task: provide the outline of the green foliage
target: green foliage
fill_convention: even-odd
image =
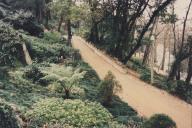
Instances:
[[[25,71],[24,76],[25,77],[32,80],[33,82],[34,83],[41,79],[44,75],[36,65],[33,65],[31,66]]]
[[[30,127],[40,127],[47,123],[51,127],[63,127],[68,128],[81,127],[86,128],[90,127],[107,128],[125,128],[124,125],[119,124],[120,116],[127,116],[123,120],[130,120],[129,115],[132,116],[133,110],[129,107],[124,107],[128,104],[119,104],[109,110],[114,115],[118,115],[114,118],[119,122],[113,121],[113,117],[106,108],[97,103],[98,99],[98,84],[100,80],[95,71],[87,64],[81,61],[81,58],[79,52],[71,47],[67,46],[65,39],[61,39],[61,35],[56,32],[45,32],[42,38],[33,37],[28,35],[23,30],[23,39],[22,40],[18,38],[17,31],[13,30],[10,26],[0,28],[0,31],[7,31],[0,34],[4,42],[9,44],[10,46],[4,53],[10,54],[12,58],[6,57],[16,63],[18,59],[20,61],[21,54],[19,53],[23,49],[12,52],[8,52],[12,47],[21,48],[23,42],[26,42],[29,52],[36,64],[29,66],[6,70],[0,73],[0,87],[1,99],[16,106],[21,114],[25,114],[29,120]],[[120,87],[116,87],[117,83],[111,76],[106,83],[112,85],[106,88],[111,87],[110,94],[112,97]],[[23,14],[9,17],[16,20],[19,24],[28,16],[27,13],[17,12]],[[72,99],[82,99],[80,100],[69,100],[57,99],[62,97],[64,91],[68,90]],[[56,64],[49,64],[50,62],[61,63],[60,65]],[[122,108],[118,111],[118,105]],[[78,14],[77,8],[74,13]],[[75,18],[80,18],[73,15],[71,16]],[[95,102],[87,101],[88,99]],[[126,125],[126,121],[122,122]],[[2,44],[0,38],[0,45]],[[33,104],[32,110],[30,110]]]
[[[12,108],[8,105],[7,104],[2,102],[1,100],[0,102],[0,123],[1,121],[0,126],[2,128],[18,128],[20,127],[18,123],[15,115]]]
[[[153,116],[151,118],[145,122],[143,128],[176,128],[176,123],[169,117],[165,115],[161,114],[157,114]]]
[[[177,96],[182,99],[188,102],[188,103],[192,103],[192,87],[187,85],[184,81],[169,81],[168,83],[166,76],[165,76],[158,74],[155,71],[154,77],[154,81],[153,86],[154,86],[161,89],[165,90],[170,93]],[[151,79],[151,74],[150,69],[143,65],[142,64],[141,60],[136,59],[132,59],[132,61],[130,61],[127,63],[127,67],[132,69],[140,74],[140,79],[148,83],[150,83]]]
[[[53,43],[51,44],[58,43],[63,43],[61,39],[61,34],[57,32],[45,32],[43,38],[43,39],[47,41],[47,43]]]
[[[14,29],[18,30],[21,29],[25,31],[34,36],[38,36],[43,33],[43,29],[42,26],[41,26],[37,23],[35,18],[31,12],[30,11],[22,10],[8,9],[7,12],[7,13],[3,19],[3,21],[12,25]],[[9,8],[11,7],[7,7]]]
[[[150,70],[144,65],[143,65],[141,60],[139,59],[134,58],[130,61],[128,61],[126,66],[129,68],[133,69],[135,71],[141,73],[146,72],[144,71],[148,72]]]
[[[62,61],[61,57],[64,59],[79,60],[80,58],[80,56],[78,50],[74,50],[74,49],[68,46],[66,46],[66,44],[65,40],[61,40],[61,36],[59,33],[53,32],[49,32],[45,33],[43,38],[38,38],[29,36],[25,36],[25,39],[28,43],[29,50],[30,54],[31,55],[33,59],[35,59],[39,62],[45,61],[50,62],[58,63]]]
[[[192,86],[188,85],[185,81],[183,81],[179,80],[181,81],[171,82],[173,84],[174,88],[175,89],[170,92],[172,93],[177,96],[178,96],[186,101],[190,103],[192,103]],[[170,86],[170,83],[169,84]]]
[[[51,3],[50,2],[50,7],[52,11],[55,15],[56,16],[59,18],[62,16],[63,16],[65,21],[67,21],[69,19],[75,24],[81,20],[84,20],[88,18],[87,15],[88,17],[89,11],[88,12],[89,7],[88,4],[84,3],[85,4],[79,5],[77,6],[74,1],[70,0],[57,0],[55,1]]]
[[[17,61],[20,60],[21,62],[22,48],[22,42],[19,38],[15,30],[14,30],[8,25],[2,22],[0,22],[0,66],[15,66]]]
[[[63,88],[65,92],[67,98],[69,98],[70,92],[71,94],[71,90],[74,86],[78,86],[79,83],[81,79],[83,79],[86,72],[85,71],[81,71],[81,69],[79,68],[75,69],[71,67],[66,67],[54,64],[51,64],[51,67],[46,67],[43,72],[45,73],[43,74],[47,74],[46,76],[41,79],[42,80],[47,81],[47,83],[53,82],[57,82],[60,83],[60,84]]]
[[[101,96],[102,100],[105,105],[110,105],[112,101],[113,96],[117,93],[121,91],[122,87],[121,86],[115,78],[115,76],[111,73],[113,72],[108,72],[108,73],[105,77],[103,81],[101,83],[99,88],[100,92],[99,92]]]
[[[83,128],[90,127],[95,127],[93,126],[99,127],[103,127],[109,125],[112,120],[112,115],[103,107],[99,104],[94,102],[77,100],[67,100],[52,98],[48,99],[42,100],[33,105],[33,109],[27,112],[26,115],[30,120],[31,124],[30,123],[31,127],[33,127],[42,126],[43,124],[50,123],[56,124],[67,125],[75,127],[85,127]]]

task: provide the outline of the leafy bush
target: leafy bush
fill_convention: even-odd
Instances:
[[[138,72],[140,72],[144,70],[149,70],[146,66],[142,64],[141,60],[137,59],[133,58],[135,59],[131,59],[133,60],[127,62],[127,67],[132,69]]]
[[[84,76],[86,72],[81,70],[80,68],[75,69],[72,67],[67,67],[61,66],[54,64],[52,64],[51,67],[47,67],[43,69],[44,74],[48,74],[42,78],[40,79],[46,81],[48,82],[46,83],[51,83],[56,82],[60,84],[64,90],[64,92],[66,96],[66,98],[69,98],[71,91],[71,90],[74,86],[78,86],[81,79],[85,77]]]
[[[61,39],[61,34],[58,32],[45,32],[43,38],[45,40],[48,42],[53,43],[51,44],[57,43],[61,43],[61,44],[65,41]]]
[[[33,65],[31,67],[25,71],[24,76],[25,77],[32,80],[34,83],[41,79],[44,75],[37,66]]]
[[[29,120],[30,118],[30,126],[33,127],[39,127],[47,123],[59,124],[63,125],[67,125],[75,127],[85,127],[83,128],[96,126],[99,127],[103,127],[109,125],[112,120],[112,115],[104,108],[99,104],[94,102],[77,100],[67,100],[52,98],[48,99],[40,100],[40,101],[33,105],[33,109],[27,112],[26,115]]]
[[[16,32],[17,31],[15,31],[8,25],[2,22],[0,22],[0,66],[15,66],[17,61],[22,61],[22,42],[19,38]]]
[[[148,120],[144,123],[143,128],[176,128],[176,123],[169,117],[163,114],[157,114],[153,116]]]
[[[122,101],[121,100],[118,96],[114,97],[112,102],[111,105],[106,107],[109,111],[119,123],[126,125],[129,128],[141,128],[142,125],[144,120],[142,120],[144,119],[137,116],[137,112],[126,103]]]
[[[173,86],[174,84],[174,90],[170,93],[174,93],[172,94],[176,95],[190,103],[192,103],[192,86],[189,86],[186,82],[179,80],[181,81],[177,81],[173,83],[172,81]]]
[[[51,33],[51,35],[49,32],[44,34],[46,35],[42,38],[41,39],[39,38],[28,36],[23,37],[25,38],[25,39],[28,43],[28,47],[30,54],[31,55],[33,59],[35,59],[39,62],[46,61],[56,63],[62,62],[62,59],[81,60],[79,59],[81,58],[79,53],[78,50],[74,50],[72,47],[66,46],[65,40],[63,41],[61,41],[58,34]],[[56,36],[53,36],[54,35]]]
[[[0,127],[3,128],[19,128],[19,125],[15,116],[12,108],[6,104],[2,102],[0,102]]]
[[[122,87],[121,86],[115,78],[115,77],[111,72],[107,72],[109,73],[105,76],[104,81],[102,81],[99,88],[101,97],[104,104],[106,105],[110,105],[112,101],[113,96],[118,92],[121,91]]]
[[[14,29],[21,29],[28,32],[30,34],[34,36],[39,36],[42,32],[43,34],[43,28],[39,25],[38,24],[35,19],[36,18],[32,16],[34,15],[29,11],[19,10],[17,10],[13,12],[9,10],[7,10],[11,13],[8,13],[4,19],[3,20],[3,21],[13,25]]]

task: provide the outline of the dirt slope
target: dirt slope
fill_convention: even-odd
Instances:
[[[119,95],[122,99],[122,100],[126,102],[131,106],[138,111],[139,114],[146,117],[150,117],[152,115],[156,113],[163,113],[169,115],[177,124],[178,128],[192,128],[192,106],[181,100],[170,95],[164,91],[160,90],[145,83],[141,81],[137,78],[129,74],[125,73],[124,69],[106,56],[104,54],[97,50],[93,47],[85,42],[84,40],[79,37],[74,37],[73,40],[73,47],[80,50],[80,52],[84,60],[90,64],[96,71],[100,77],[101,79],[105,76],[108,71],[112,71],[115,76],[122,86],[124,91],[119,94]]]

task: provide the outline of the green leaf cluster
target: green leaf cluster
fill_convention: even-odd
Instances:
[[[98,103],[94,102],[77,100],[66,100],[54,98],[49,98],[47,99],[43,99],[33,105],[32,110],[31,110],[26,113],[27,117],[31,120],[31,127],[42,126],[43,124],[50,123],[65,125],[67,124],[74,127],[79,127],[85,128],[97,126],[95,127],[103,127],[108,126],[111,121],[112,123],[112,115],[103,107]]]

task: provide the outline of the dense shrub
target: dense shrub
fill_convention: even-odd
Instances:
[[[31,55],[33,59],[35,59],[39,62],[45,61],[57,63],[62,62],[63,58],[64,59],[78,60],[77,61],[81,58],[79,54],[78,50],[74,50],[73,48],[66,45],[65,40],[62,41],[59,37],[61,37],[62,36],[56,33],[48,33],[50,32],[43,34],[46,35],[42,38],[37,38],[29,36],[26,36],[24,37],[25,39],[28,43],[29,50],[30,54]]]
[[[165,115],[161,114],[157,114],[153,116],[151,118],[145,122],[143,128],[176,128],[176,123],[169,117]]]
[[[110,105],[112,101],[113,96],[120,91],[121,91],[122,87],[121,86],[115,78],[115,76],[110,72],[108,72],[108,73],[105,77],[104,79],[101,83],[99,87],[100,95],[102,99],[103,104],[106,105]]]
[[[69,98],[71,91],[74,86],[78,86],[81,79],[83,79],[86,72],[82,70],[79,68],[68,67],[63,66],[54,64],[53,65],[52,63],[50,67],[46,67],[43,69],[43,73],[46,74],[46,75],[39,80],[42,81],[42,80],[49,84],[52,83],[59,83],[60,85],[63,89],[67,99],[68,98]],[[54,85],[52,85],[52,87],[57,87]]]
[[[138,72],[142,72],[144,70],[149,70],[146,66],[142,64],[141,60],[137,59],[132,59],[132,60],[127,62],[127,67],[132,69]]]
[[[0,66],[5,66],[3,65],[10,66],[8,65],[13,66],[15,66],[17,61],[22,61],[22,54],[23,56],[22,49],[22,41],[20,40],[18,35],[15,30],[12,29],[11,26],[8,25],[2,22],[0,22]]]
[[[170,93],[174,93],[172,94],[176,95],[190,103],[192,103],[192,86],[188,85],[186,82],[182,81],[177,81],[173,83],[176,83],[172,85],[174,85],[174,90]]]
[[[104,108],[99,104],[94,102],[84,101],[84,102],[80,100],[67,100],[52,98],[48,99],[42,100],[33,105],[33,109],[27,112],[26,115],[30,121],[30,126],[33,127],[38,127],[43,125],[47,123],[66,125],[77,127],[85,127],[83,128],[90,127],[95,127],[93,126],[101,127],[108,126],[112,120],[112,115]]]
[[[17,30],[21,29],[28,32],[30,34],[34,36],[38,36],[43,33],[43,28],[36,22],[35,18],[31,12],[23,10],[18,10],[14,11],[10,10],[6,10],[10,13],[7,13],[6,17],[4,17],[3,21],[8,23],[12,25],[13,25],[14,29],[18,29]]]
[[[57,32],[45,32],[43,38],[45,40],[48,42],[53,43],[51,44],[58,43],[62,43],[60,44],[64,43],[65,39],[61,37],[61,34]]]
[[[110,106],[107,106],[107,108],[111,114],[115,117],[118,122],[126,125],[130,127],[131,128],[140,128],[143,123],[143,119],[137,116],[137,112],[126,103],[122,101],[121,100],[119,97],[115,97],[113,100],[113,101]],[[132,127],[133,126],[135,127]]]
[[[33,65],[31,66],[29,67],[31,68],[29,68],[25,71],[24,76],[25,77],[32,80],[34,83],[41,79],[44,75],[37,66]]]
[[[0,128],[19,128],[19,125],[15,116],[12,108],[6,104],[2,102],[0,102]]]

